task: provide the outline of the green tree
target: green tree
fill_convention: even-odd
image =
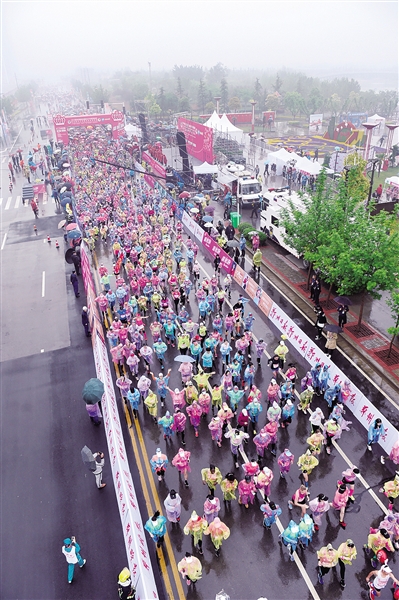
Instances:
[[[335,118],[340,112],[341,112],[343,105],[342,101],[338,94],[335,93],[330,96],[328,103],[328,106],[332,113]]]
[[[207,92],[205,84],[203,79],[201,77],[198,90],[198,104],[203,114],[205,110],[206,99],[207,97]]]
[[[308,277],[309,282],[312,266],[325,237],[326,231],[329,231],[332,222],[331,213],[332,201],[334,194],[327,185],[327,178],[326,173],[323,169],[318,177],[314,193],[310,195],[304,195],[295,201],[294,199],[288,200],[287,207],[281,211],[280,225],[285,229],[284,241],[309,263],[310,267]]]
[[[398,94],[396,90],[388,90],[384,91],[380,91],[378,95],[379,109],[380,113],[387,118],[391,117],[395,111],[397,107],[398,103]]]
[[[278,73],[277,74],[274,84],[272,86],[275,92],[276,92],[280,93],[281,87],[282,89],[283,82],[280,77]]]
[[[391,167],[394,167],[396,163],[396,157],[399,156],[399,146],[398,144],[394,144],[391,150],[391,153],[389,157],[389,160],[391,164]]]
[[[179,100],[179,111],[182,112],[187,112],[191,110],[191,107],[190,102],[188,97],[185,96]]]
[[[387,329],[387,332],[392,336],[387,357],[389,358],[392,350],[393,344],[395,337],[399,335],[399,290],[398,289],[394,290],[391,290],[390,294],[390,298],[388,298],[387,303],[391,311],[391,314],[395,324],[394,326]]]
[[[177,95],[180,100],[182,99],[184,95],[184,91],[182,85],[181,79],[179,76],[177,79],[177,86],[176,91]]]
[[[228,92],[228,86],[227,82],[225,78],[224,77],[221,81],[220,86],[220,90],[221,102],[223,109],[224,112],[227,112],[228,110],[229,95]]]
[[[165,95],[165,91],[163,86],[161,86],[157,97],[157,102],[161,109],[162,113],[164,113],[166,109],[166,102]]]
[[[3,109],[8,116],[9,116],[13,113],[14,109],[15,99],[13,96],[3,96],[2,95],[0,104],[2,109]]]
[[[337,290],[339,295],[349,295],[355,293],[362,293],[362,300],[357,324],[359,329],[362,321],[365,298],[368,292],[373,298],[381,298],[381,291],[390,291],[397,288],[399,268],[399,234],[395,231],[396,217],[383,211],[373,217],[362,204],[356,210],[353,217],[345,221],[345,230],[332,231],[326,240],[326,245],[334,259],[335,278],[337,282]]]
[[[212,113],[215,109],[215,104],[211,101],[210,101],[206,103],[205,108],[207,112],[208,113]]]
[[[369,189],[370,182],[365,173],[367,162],[356,152],[349,154],[345,161],[346,170],[345,178],[347,186],[347,191],[348,195],[358,200],[358,202],[362,202],[367,198]]]
[[[230,98],[228,105],[231,111],[232,110],[234,112],[238,111],[241,107],[241,103],[240,99],[236,96],[232,96],[234,97]]]
[[[294,118],[300,113],[303,108],[303,97],[297,92],[290,92],[285,94],[284,101],[284,105],[287,110],[289,110]]]
[[[210,68],[210,69],[207,74],[207,80],[210,86],[211,85],[215,85],[217,84],[223,79],[227,76],[227,70],[225,66],[221,63],[219,61],[217,64]]]
[[[277,111],[280,105],[280,100],[279,96],[276,93],[267,95],[266,100],[266,110]]]
[[[162,110],[160,106],[155,102],[149,106],[149,113],[154,117],[158,116],[161,114]]]
[[[110,94],[108,90],[103,88],[104,87],[100,84],[99,86],[94,86],[96,87],[91,88],[89,94],[94,104],[99,104],[102,102],[100,101],[108,102],[109,98],[110,98]]]
[[[323,106],[323,98],[318,88],[312,88],[306,101],[307,111],[308,109],[308,115],[317,113],[317,111],[322,110]]]
[[[260,82],[258,77],[256,78],[254,86],[254,95],[253,93],[254,98],[257,102],[257,106],[260,112],[263,109],[265,96],[264,93],[263,87]]]

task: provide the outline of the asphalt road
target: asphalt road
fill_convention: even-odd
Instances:
[[[218,492],[222,507],[219,516],[231,528],[231,536],[223,545],[220,558],[214,556],[211,542],[207,539],[204,543],[204,557],[197,555],[203,564],[204,574],[195,591],[188,589],[188,597],[208,599],[213,597],[222,587],[232,598],[253,599],[264,596],[269,600],[303,598],[313,597],[303,576],[295,563],[290,562],[286,550],[282,549],[278,541],[279,532],[275,526],[269,531],[263,530],[260,495],[248,510],[234,502],[230,511],[223,503],[220,488]],[[331,509],[328,519],[314,536],[310,549],[298,553],[306,575],[313,584],[320,598],[359,598],[365,589],[364,580],[370,569],[370,562],[364,559],[362,545],[366,542],[369,524],[377,525],[383,515],[381,508],[361,483],[356,483],[356,502],[347,512],[347,528],[345,532],[338,525],[338,514]],[[164,482],[160,482],[152,475],[158,489],[157,500],[162,503],[170,489],[175,488],[181,494],[183,510],[180,525],[168,527],[176,561],[192,548],[191,541],[182,531],[193,509],[201,514],[208,489],[201,484],[200,471],[212,462],[218,466],[223,475],[232,470],[240,480],[244,475],[242,467],[236,470],[227,439],[220,450],[212,441],[207,426],[209,417],[201,422],[199,438],[195,437],[192,427],[187,423],[186,447],[191,453],[190,487],[186,489],[176,470],[169,465]],[[377,492],[382,480],[390,478],[392,471],[380,464],[378,450],[371,455],[366,448],[366,433],[363,427],[355,421],[351,426],[350,433],[344,432],[339,444],[344,456],[335,449],[330,458],[324,452],[320,458],[320,464],[310,477],[311,498],[322,492],[333,498],[337,481],[348,464],[346,458],[359,467],[367,483],[384,503],[384,498]],[[324,588],[317,583],[316,568],[316,552],[321,546],[331,542],[336,547],[349,537],[354,540],[358,550],[358,557],[353,567],[348,568],[347,586],[343,592],[339,585],[339,574],[325,577]],[[286,527],[291,517],[286,502],[300,484],[298,467],[293,467],[286,480],[280,479],[276,459],[268,452],[264,463],[272,469],[275,477],[272,486],[271,498],[282,507],[281,523]],[[179,443],[175,436],[170,443],[164,441],[161,428],[156,426],[141,405],[139,412],[139,428],[143,435],[148,460],[159,446],[167,455],[170,462],[178,450]],[[307,417],[300,413],[288,429],[279,431],[277,455],[288,446],[297,458],[304,452],[309,431]],[[259,312],[253,329],[256,336],[267,341],[269,354],[279,342],[279,333],[267,325]],[[173,368],[169,385],[172,389],[182,385],[173,358],[178,352],[170,347],[165,368]],[[265,394],[271,375],[264,358],[255,378],[255,383]],[[273,296],[293,318],[301,318],[274,289]],[[306,366],[295,352],[290,352],[288,361],[292,360],[298,364],[300,377],[304,375]],[[106,264],[110,260],[109,247],[98,250],[99,262]],[[194,321],[198,320],[197,305],[192,291],[189,309]],[[214,272],[209,257],[201,255],[200,262],[207,273]],[[245,449],[249,459],[257,457],[252,440]],[[165,408],[159,408],[159,417],[173,407],[169,396]],[[327,414],[325,401],[318,399],[313,402],[314,407],[319,405]],[[347,365],[346,374],[354,379],[356,374],[353,366]],[[260,427],[266,423],[266,406],[260,418]],[[233,286],[232,304],[238,297],[238,290]],[[153,371],[157,374],[160,368],[155,360]],[[212,382],[220,378],[220,362],[219,358],[219,374],[213,377]],[[298,522],[299,514],[294,510],[292,516]],[[257,308],[251,304],[250,310],[255,313]],[[379,392],[370,390],[376,398]],[[350,420],[349,411],[346,418]]]
[[[41,208],[37,237],[33,231],[33,216],[30,209],[15,205],[17,188],[7,211],[2,203],[1,244],[2,271],[1,454],[1,542],[1,596],[7,600],[75,598],[91,599],[116,597],[116,576],[125,563],[125,552],[115,498],[111,485],[98,492],[93,478],[81,462],[80,450],[85,443],[94,450],[107,448],[103,432],[92,425],[87,416],[80,394],[84,383],[94,372],[90,341],[86,339],[80,321],[80,312],[85,298],[75,299],[69,281],[70,268],[63,260],[63,241],[59,252],[54,247],[59,217],[51,201]],[[308,584],[312,582],[320,598],[358,599],[365,596],[365,576],[371,568],[361,549],[367,537],[369,524],[376,525],[382,517],[383,511],[361,482],[356,481],[356,504],[348,511],[346,532],[339,528],[337,512],[331,510],[308,550],[298,552],[303,570],[289,560],[287,551],[279,546],[277,526],[270,531],[263,530],[259,496],[248,510],[234,502],[230,512],[223,504],[219,516],[231,528],[231,537],[223,543],[220,558],[215,558],[210,540],[204,541],[203,576],[195,588],[187,589],[188,598],[212,599],[222,587],[234,599],[303,600],[313,597]],[[186,449],[191,451],[190,488],[183,487],[175,469],[169,465],[164,484],[151,475],[158,491],[153,494],[155,503],[162,501],[173,486],[184,499],[180,526],[167,525],[174,555],[166,549],[158,554],[170,567],[192,548],[191,541],[182,530],[193,509],[201,514],[207,490],[200,481],[200,470],[213,461],[224,474],[233,469],[238,479],[243,478],[243,468],[235,469],[227,439],[220,450],[212,443],[205,418],[197,439],[188,423]],[[344,432],[339,444],[343,452],[360,469],[364,479],[386,506],[385,498],[377,492],[382,481],[393,476],[389,466],[380,465],[378,450],[371,455],[366,449],[366,435],[363,427],[353,422],[350,433]],[[324,587],[316,583],[316,549],[330,542],[336,547],[349,537],[353,539],[358,549],[358,558],[347,572],[347,587],[342,592],[336,572],[326,576]],[[311,498],[323,491],[332,501],[337,480],[347,465],[344,457],[335,448],[330,458],[322,453],[319,466],[310,477]],[[279,479],[276,459],[269,452],[264,462],[274,471],[271,498],[282,506],[281,524],[285,527],[291,517],[286,501],[300,484],[298,468],[294,466],[285,480]],[[159,445],[171,460],[180,446],[175,437],[166,445],[162,433],[140,406],[139,419],[147,461]],[[277,454],[288,446],[297,458],[304,450],[309,431],[307,417],[297,413],[291,426],[279,433]],[[87,564],[70,587],[67,583],[66,564],[61,549],[63,538],[71,535],[76,536]],[[257,318],[253,332],[268,343],[269,353],[277,344],[280,335],[251,307]],[[264,358],[254,381],[264,394],[271,375]],[[171,349],[165,366],[173,368],[169,387],[181,386]],[[293,318],[302,319],[274,289],[273,296]],[[293,351],[288,357],[298,364],[300,377],[306,372],[301,357]],[[127,443],[134,479],[139,484],[135,457]],[[109,265],[109,250],[99,251],[99,259]],[[359,385],[355,369],[350,365],[345,372]],[[255,448],[251,440],[246,448],[248,458],[255,457]],[[203,256],[200,263],[208,272],[212,267],[208,257]],[[192,292],[191,311],[196,321],[197,309]],[[110,470],[106,463],[103,480],[110,482]],[[140,498],[144,521],[148,514],[144,500]],[[378,401],[377,392],[367,383],[369,394]],[[267,421],[265,407],[260,420],[260,427]],[[173,405],[169,396],[162,414]],[[316,400],[313,405],[325,408],[324,400]],[[54,239],[51,244],[43,241],[48,234]],[[387,588],[380,598],[391,597]],[[233,287],[233,303],[239,291]],[[46,274],[43,297],[43,270]],[[294,508],[293,519],[300,520]],[[397,567],[393,558],[394,572],[397,576]],[[136,423],[133,430],[138,440]]]

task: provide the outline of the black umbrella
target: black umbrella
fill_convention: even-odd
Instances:
[[[82,397],[86,404],[97,404],[101,400],[104,393],[104,385],[102,381],[97,378],[92,378],[86,382],[82,391]]]
[[[66,251],[65,255],[65,259],[68,264],[73,264],[72,255],[75,254],[75,250],[74,248],[70,248]]]
[[[334,301],[340,304],[345,305],[352,305],[352,302],[348,297],[344,296],[339,296],[335,298],[334,297]]]
[[[326,324],[324,328],[325,331],[329,331],[335,333],[340,333],[344,330],[342,328],[335,324]]]
[[[96,462],[91,450],[85,445],[81,450],[81,454],[83,462],[87,467],[90,471],[95,471],[97,466]]]

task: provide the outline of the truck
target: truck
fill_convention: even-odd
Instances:
[[[300,196],[295,192],[291,192],[286,188],[270,190],[264,193],[263,204],[263,208],[260,214],[260,230],[266,234],[268,238],[279,244],[283,248],[298,259],[302,258],[295,249],[290,246],[284,241],[285,229],[280,225],[282,209],[289,208],[288,200],[291,200],[295,207],[301,211],[305,211],[305,206]],[[308,266],[308,262],[304,260],[303,263],[306,268]]]
[[[236,197],[238,203],[241,208],[252,207],[255,205],[259,205],[262,189],[261,185],[255,177],[244,166],[233,163],[227,163],[226,165],[219,167],[217,179],[217,184],[223,195],[229,191]]]

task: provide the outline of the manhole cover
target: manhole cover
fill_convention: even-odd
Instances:
[[[382,350],[381,350],[374,353],[376,357],[377,357],[388,366],[392,366],[398,364],[399,364],[399,352],[392,348],[388,359],[388,356],[389,348],[386,349]]]
[[[375,334],[374,330],[373,330],[364,324],[361,324],[359,329],[358,324],[354,325],[346,326],[346,330],[352,334],[355,338],[358,338],[367,337]]]

